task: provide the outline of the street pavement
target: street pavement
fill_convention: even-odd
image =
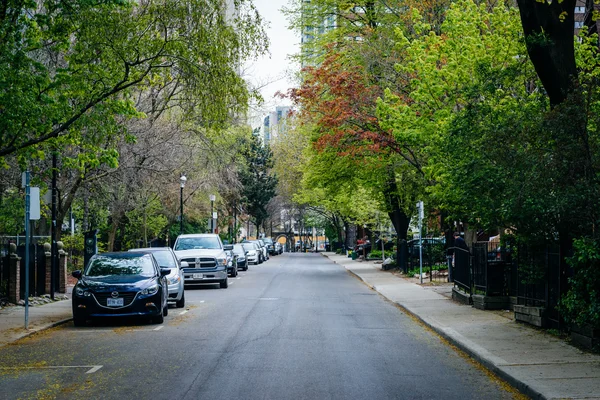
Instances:
[[[581,351],[558,338],[526,325],[501,316],[494,312],[478,310],[470,306],[458,304],[442,294],[410,282],[403,278],[381,270],[381,266],[372,262],[354,261],[346,257],[332,253],[322,254],[342,266],[389,300],[395,303],[446,339],[525,394],[533,398],[548,399],[600,399],[600,356]]]
[[[518,323],[495,312],[477,310],[470,306],[460,305],[439,292],[413,283],[404,278],[382,270],[380,265],[370,262],[355,260],[331,253],[321,253],[344,268],[374,290],[492,371],[528,396],[543,399],[600,399],[600,356],[581,351],[558,338],[523,324]],[[7,307],[0,310],[0,347],[15,342],[21,338],[68,321],[71,317],[71,304],[69,299],[29,308],[29,329],[24,329],[24,307]]]

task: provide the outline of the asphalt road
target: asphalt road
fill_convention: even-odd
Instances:
[[[511,399],[514,393],[509,388],[461,355],[337,265],[316,254],[284,254],[240,274],[237,279],[230,279],[229,289],[219,289],[217,285],[186,289],[187,309],[171,308],[163,326],[142,322],[108,321],[83,328],[64,325],[0,349],[0,399],[150,399]]]

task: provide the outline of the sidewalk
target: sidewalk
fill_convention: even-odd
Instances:
[[[21,306],[12,306],[0,308],[0,347],[11,343],[17,340],[35,333],[61,324],[67,322],[72,319],[71,299],[57,301],[42,305],[30,306],[28,314],[28,330],[25,329],[25,307]]]
[[[497,312],[481,311],[470,306],[462,305],[435,291],[410,282],[403,278],[382,270],[380,265],[371,262],[353,261],[347,257],[330,253],[321,253],[346,269],[382,295],[421,321],[430,328],[525,394],[535,399],[600,399],[600,356],[584,352],[551,335],[504,317]]]

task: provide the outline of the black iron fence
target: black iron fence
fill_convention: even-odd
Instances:
[[[432,282],[448,282],[448,275],[449,275],[447,258],[443,243],[440,241],[424,238],[421,246],[418,241],[412,241],[408,243],[407,248],[408,257],[407,258],[407,268],[410,276],[421,274],[421,258],[422,262],[423,279]]]
[[[516,304],[544,308],[546,318],[552,327],[560,327],[561,318],[557,307],[561,297],[567,290],[565,280],[561,278],[560,263],[561,257],[558,246],[546,246],[533,248],[525,246],[505,245],[503,249],[498,242],[474,242],[469,252],[458,248],[454,248],[454,258],[452,274],[455,286],[469,295],[480,294],[487,296],[507,296],[516,297]]]
[[[515,258],[515,267],[517,271],[517,288],[516,292],[518,305],[538,307],[544,307],[546,311],[546,317],[551,326],[555,327],[559,327],[561,318],[557,307],[559,303],[561,296],[568,289],[562,285],[561,279],[560,262],[561,256],[559,247],[555,245],[542,248],[531,248],[523,246],[519,248]]]

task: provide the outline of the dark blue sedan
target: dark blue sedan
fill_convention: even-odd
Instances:
[[[166,278],[171,269],[160,268],[156,260],[151,254],[140,252],[116,252],[95,255],[91,258],[84,271],[74,271],[72,275],[79,280],[73,289],[72,302],[73,318],[75,326],[83,326],[88,319],[107,317],[147,317],[158,323],[162,323],[168,312],[168,288]]]

